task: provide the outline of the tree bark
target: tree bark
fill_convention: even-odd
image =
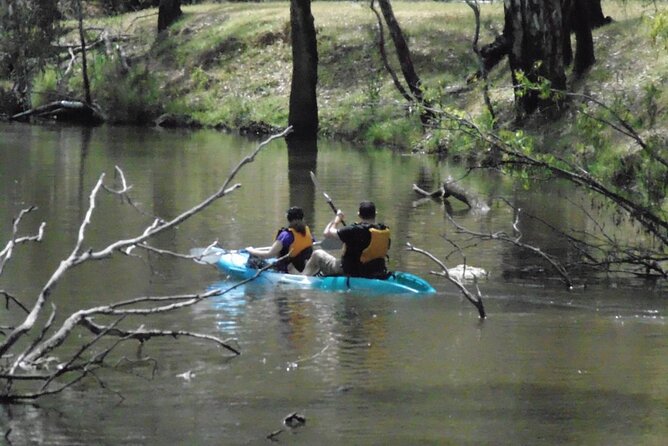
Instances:
[[[594,53],[593,38],[591,30],[593,26],[592,4],[598,1],[598,7],[600,11],[600,0],[574,0],[573,6],[570,9],[570,28],[575,33],[576,39],[576,49],[573,70],[576,75],[581,75],[590,67],[594,64],[595,60]]]
[[[81,0],[77,0],[78,29],[80,39],[82,59],[82,71],[84,91],[85,100],[86,104],[91,105],[92,103],[92,99],[88,74],[87,67],[87,63],[86,44],[85,35],[83,27],[83,13],[82,9]]]
[[[178,19],[182,15],[181,4],[181,0],[160,0],[159,4],[158,23],[158,33],[166,29]]]
[[[427,108],[421,114],[421,119],[424,125],[432,120],[434,116],[432,111],[429,110],[430,106],[425,100],[421,87],[421,81],[415,70],[410,54],[410,50],[391,6],[390,0],[379,0],[379,4],[384,18],[387,25],[396,50],[402,72],[411,93],[415,98],[417,103]]]
[[[585,0],[587,3],[587,7],[589,22],[591,28],[596,28],[612,22],[612,18],[609,16],[604,16],[601,5],[601,0]]]
[[[554,105],[554,98],[540,98],[540,92],[533,89],[523,90],[517,73],[522,72],[527,79],[532,82],[539,82],[543,78],[549,80],[552,88],[562,90],[566,88],[566,78],[564,69],[563,48],[564,40],[563,35],[562,0],[505,0],[505,19],[512,32],[513,39],[509,55],[509,59],[515,91],[516,104],[520,113],[530,114],[540,107]]]
[[[574,61],[573,71],[577,75],[582,75],[595,61],[592,29],[612,21],[611,17],[604,17],[599,0],[505,0],[505,20],[503,34],[499,36],[491,43],[482,47],[480,53],[483,60],[485,70],[489,71],[502,60],[504,56],[512,52],[511,69],[515,70],[520,69],[526,74],[533,73],[529,79],[533,81],[540,75],[549,79],[555,89],[565,84],[565,76],[561,72]],[[526,97],[519,105],[524,112],[530,112],[541,105],[534,94]],[[571,33],[575,33],[576,41],[575,59],[571,46]],[[560,38],[562,63],[558,63],[559,55],[556,50]],[[541,72],[534,70],[534,63],[541,61]],[[481,70],[468,79],[473,80],[481,76]],[[557,14],[561,14],[561,28],[557,26],[559,22]]]
[[[289,107],[289,123],[294,129],[289,139],[307,139],[316,137],[319,125],[317,100],[316,96],[318,56],[314,19],[311,12],[311,0],[291,0],[290,9],[293,66]]]

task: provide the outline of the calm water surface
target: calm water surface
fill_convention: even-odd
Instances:
[[[102,389],[92,380],[35,404],[0,407],[0,427],[12,444],[265,444],[287,414],[298,412],[307,418],[305,427],[276,436],[284,444],[380,445],[437,444],[460,445],[664,445],[668,436],[668,299],[665,291],[650,284],[604,280],[568,293],[552,273],[520,280],[518,272],[534,267],[539,261],[508,245],[472,242],[453,231],[439,202],[420,202],[410,187],[414,182],[429,190],[450,174],[485,200],[502,195],[527,212],[560,227],[587,228],[592,225],[577,209],[588,200],[564,185],[535,184],[528,190],[503,176],[482,172],[466,175],[462,167],[434,159],[320,142],[315,156],[277,141],[237,176],[243,187],[153,243],[160,247],[181,252],[219,240],[227,248],[268,245],[290,205],[301,205],[318,234],[332,214],[309,180],[308,170],[314,170],[322,184],[352,221],[359,200],[374,199],[381,219],[394,230],[390,267],[427,276],[439,293],[421,298],[335,294],[247,286],[183,311],[154,319],[135,319],[127,325],[190,330],[235,339],[243,355],[231,358],[213,345],[186,339],[154,340],[142,347],[142,353],[158,362],[154,374],[150,362],[130,365],[123,358],[136,358],[136,345],[129,345],[114,358],[120,367],[102,373],[108,389]],[[100,196],[85,244],[99,249],[113,240],[137,235],[157,216],[170,219],[216,191],[236,163],[255,148],[256,142],[214,132],[185,132],[105,127],[92,130],[0,124],[0,240],[6,240],[18,210],[34,204],[40,209],[25,219],[24,233],[34,231],[42,220],[48,222],[43,243],[20,248],[0,280],[0,287],[31,303],[46,279],[71,250],[93,186],[103,172],[109,185],[114,182],[114,166],[120,166],[132,188],[134,208],[109,195]],[[110,261],[83,266],[61,283],[53,297],[60,319],[76,309],[136,296],[196,292],[226,284],[215,270],[187,261],[151,256],[142,259],[117,256]],[[445,238],[466,249],[466,262],[490,270],[490,279],[480,284],[489,319],[479,324],[476,310],[442,279],[428,275],[435,266],[425,257],[403,250],[406,241],[430,251],[453,266],[464,259]],[[512,231],[513,211],[498,204],[480,216],[453,202],[456,220],[474,231]],[[569,253],[566,243],[549,235],[534,219],[521,219],[522,239],[556,253]],[[13,312],[2,307],[0,326],[17,322]],[[597,223],[614,227],[605,217]]]

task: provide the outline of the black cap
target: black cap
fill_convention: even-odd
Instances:
[[[376,215],[376,208],[374,203],[370,201],[364,201],[360,203],[358,212],[360,217],[364,219],[374,219]]]

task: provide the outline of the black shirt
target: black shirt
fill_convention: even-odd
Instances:
[[[368,247],[371,242],[371,235],[369,228],[383,226],[377,225],[355,223],[355,224],[344,227],[338,230],[338,235],[341,240],[347,246],[342,257],[342,268],[345,274],[351,276],[372,277],[386,274],[385,259],[377,259],[363,265],[360,260],[363,251]]]

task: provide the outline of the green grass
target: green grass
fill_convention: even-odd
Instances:
[[[92,98],[107,111],[112,122],[149,122],[166,111],[207,127],[278,129],[287,125],[292,66],[288,1],[257,3],[213,3],[183,6],[184,15],[161,36],[156,37],[157,9],[87,20],[86,27],[106,28],[112,35],[127,36],[121,43],[133,66],[125,73],[115,55],[104,55],[101,49],[89,53]],[[312,7],[318,39],[318,103],[321,135],[365,144],[431,152],[447,151],[454,159],[481,159],[488,147],[444,121],[440,128],[423,131],[417,111],[398,93],[378,54],[377,20],[366,2],[313,2]],[[569,91],[590,95],[604,102],[630,123],[664,158],[668,139],[668,8],[663,2],[629,1],[603,1],[604,14],[612,16],[615,22],[593,31],[596,63],[580,80],[569,75]],[[561,157],[628,190],[637,190],[648,203],[660,203],[666,192],[664,172],[630,139],[577,111],[581,110],[612,122],[614,115],[578,97],[556,123],[535,119],[525,123],[521,132],[514,128],[514,98],[506,60],[489,74],[490,94],[498,123],[515,147],[543,157]],[[478,68],[471,46],[474,24],[473,12],[463,3],[393,1],[392,6],[407,39],[425,95],[432,104],[472,120],[484,129],[492,126],[483,100],[481,83],[467,86],[466,79]],[[83,97],[79,64],[64,80],[57,78],[60,71],[50,66],[35,78],[32,99],[35,106],[64,95]],[[481,4],[481,46],[492,41],[503,29],[503,3]],[[387,31],[386,46],[392,67],[401,79],[401,72]],[[75,24],[68,22],[66,42],[78,42]]]
[[[288,1],[261,3],[212,3],[183,6],[184,15],[160,38],[156,39],[157,9],[86,21],[88,26],[104,27],[117,34],[132,37],[121,44],[136,64],[126,80],[109,59],[101,69],[98,55],[91,54],[94,99],[112,105],[137,117],[166,111],[187,116],[207,126],[239,127],[259,123],[277,127],[286,126],[291,72],[289,9]],[[394,145],[406,149],[444,147],[463,152],[473,144],[444,130],[423,135],[416,115],[407,112],[405,100],[398,94],[377,53],[377,20],[366,2],[314,2],[312,8],[318,37],[319,67],[318,99],[322,134],[381,145]],[[657,13],[651,3],[636,1],[603,1],[603,11],[616,22],[594,31],[597,62],[584,79],[573,83],[573,90],[625,104],[642,129],[666,130],[668,99],[666,88],[668,72],[666,6]],[[466,79],[478,66],[470,48],[475,18],[467,5],[460,3],[394,1],[392,6],[409,43],[413,61],[429,100],[440,106],[461,108],[474,119],[483,119],[484,106],[478,86],[454,95],[453,91],[466,86]],[[492,99],[502,124],[512,121],[513,97],[505,61],[490,74]],[[490,42],[503,26],[503,3],[481,4],[482,16],[481,44]],[[582,142],[581,130],[573,119],[564,116],[555,132],[567,140]],[[51,90],[55,82],[44,74],[37,81],[35,90]],[[67,92],[81,91],[80,72],[71,74]],[[401,75],[387,32],[387,48],[393,68]],[[66,40],[77,40],[73,30]],[[112,95],[126,96],[115,103]]]

